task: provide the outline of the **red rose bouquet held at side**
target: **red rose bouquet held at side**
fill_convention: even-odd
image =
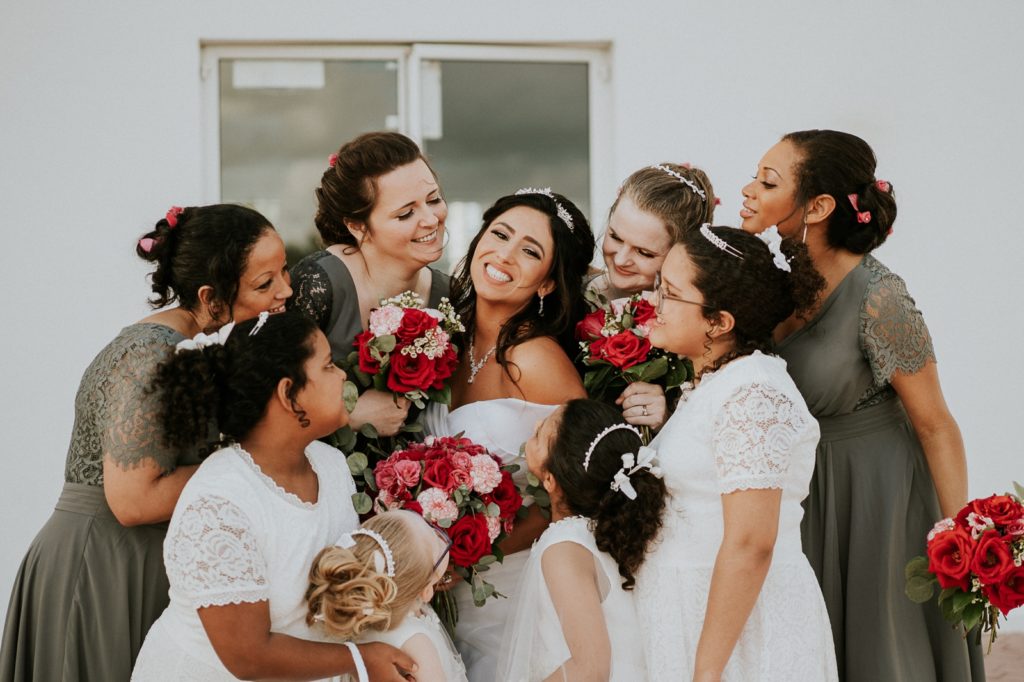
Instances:
[[[996,495],[970,501],[955,517],[940,520],[927,535],[926,556],[916,557],[906,565],[906,595],[915,602],[922,603],[932,598],[936,582],[941,589],[938,601],[944,617],[951,622],[962,625],[966,633],[980,624],[980,631],[990,632],[989,647],[995,641],[1000,613],[1005,617],[1024,602],[1024,488],[1015,482],[1016,494]]]
[[[691,365],[686,359],[653,347],[648,339],[649,325],[656,315],[648,292],[609,301],[599,294],[587,292],[588,302],[595,308],[576,325],[575,334],[581,349],[579,359],[585,367],[583,378],[588,397],[606,402],[614,402],[628,384],[639,381],[661,385],[667,391],[683,384],[692,374]]]
[[[445,531],[451,540],[450,570],[464,579],[470,587],[476,606],[483,606],[489,597],[503,597],[483,577],[491,564],[504,560],[499,544],[511,530],[515,519],[523,506],[523,500],[511,476],[517,465],[501,466],[499,459],[468,439],[456,436],[436,438],[431,436],[421,443],[412,443],[406,449],[396,451],[373,468],[376,496],[372,508],[377,512],[395,509],[408,509],[416,512]],[[438,592],[433,601],[435,609],[451,633],[459,616],[453,599],[448,592]]]

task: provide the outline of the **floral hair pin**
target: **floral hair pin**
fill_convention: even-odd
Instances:
[[[791,272],[791,267],[788,259],[786,258],[781,249],[782,237],[779,233],[777,227],[773,225],[755,236],[766,244],[770,252],[773,256],[774,265],[780,270],[787,272]]]
[[[555,203],[558,216],[571,232],[574,230],[574,223],[571,215],[567,210],[554,196],[550,187],[546,188],[537,188],[528,187],[517,190],[515,193],[516,196],[531,194],[537,194],[545,196],[551,199]]]
[[[269,311],[263,311],[258,314],[258,319],[253,328],[249,332],[248,336],[253,336],[257,334],[267,321],[270,315]]]
[[[199,333],[195,337],[183,340],[176,344],[176,353],[186,350],[201,350],[209,346],[216,345],[224,345],[235,325],[233,321],[224,325],[217,331],[209,334],[205,333]]]
[[[707,199],[705,192],[692,181],[676,171],[664,165],[656,165],[650,167],[662,171],[688,187],[703,200],[706,201]],[[681,165],[689,170],[690,164],[683,164]]]
[[[871,212],[869,211],[860,212],[858,204],[858,198],[856,194],[849,194],[848,198],[855,212],[858,223],[865,224],[870,222],[871,218]]]
[[[149,237],[144,237],[138,240],[138,244],[139,248],[145,253],[150,253],[152,249],[158,241],[154,239]]]
[[[700,232],[702,236],[719,249],[732,256],[743,259],[743,253],[720,237],[714,234],[709,223],[705,223],[700,228]]]
[[[171,229],[177,226],[179,217],[183,212],[183,208],[177,206],[173,206],[166,212],[165,219]]]
[[[888,181],[884,180],[876,180],[875,184],[878,189],[883,192],[887,193],[891,193],[891,185]]]
[[[328,163],[331,168],[335,167],[338,159],[338,153],[331,153],[328,158]]]
[[[615,475],[610,485],[611,490],[623,493],[629,500],[635,500],[638,494],[632,484],[630,477],[641,470],[646,469],[654,476],[658,478],[662,478],[662,471],[658,465],[655,450],[647,446],[641,446],[635,454],[627,453],[622,455],[622,467]]]

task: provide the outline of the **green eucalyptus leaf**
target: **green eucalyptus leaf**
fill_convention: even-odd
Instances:
[[[352,381],[345,381],[343,391],[343,400],[345,404],[346,411],[350,413],[355,409],[359,394],[357,386]]]
[[[378,337],[370,342],[371,347],[377,349],[382,353],[389,354],[395,349],[397,341],[395,335],[387,335]]]
[[[360,492],[352,495],[352,502],[358,514],[365,514],[370,512],[372,508],[372,499],[365,493]]]
[[[1014,481],[1013,484],[1018,498],[1024,499],[1024,487],[1018,482]]]
[[[357,440],[356,434],[351,427],[346,425],[335,432],[334,436],[336,440],[336,447],[343,452],[352,452],[356,446]]]
[[[492,554],[483,556],[477,563],[477,567],[481,565],[486,566],[497,562],[497,557]]]
[[[376,492],[377,488],[374,473],[372,468],[368,467],[362,471],[363,478],[368,489]]]
[[[922,576],[915,576],[906,582],[905,592],[908,598],[917,603],[923,603],[931,599],[934,593],[933,581]]]
[[[906,564],[904,572],[905,578],[908,580],[916,576],[921,576],[929,574],[928,569],[929,562],[927,558],[922,556],[919,556],[912,559]]]
[[[359,432],[364,436],[368,438],[379,438],[379,433],[372,423],[367,422],[360,427]]]
[[[975,599],[974,595],[959,590],[952,596],[953,609],[954,613],[961,612]]]
[[[984,615],[985,607],[980,603],[972,603],[963,610],[962,619],[963,627],[969,631],[978,625]]]
[[[346,459],[350,472],[354,476],[360,476],[365,469],[367,468],[369,463],[366,455],[360,452],[352,452]]]
[[[528,486],[535,487],[540,487],[541,484],[539,479],[531,472],[527,472],[527,480]]]

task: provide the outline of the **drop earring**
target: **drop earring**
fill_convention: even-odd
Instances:
[[[544,298],[546,298],[542,295],[539,295],[539,302],[538,315],[542,317],[543,317],[544,311]]]

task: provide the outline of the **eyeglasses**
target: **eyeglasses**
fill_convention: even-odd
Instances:
[[[654,283],[656,296],[655,307],[655,311],[658,315],[662,315],[665,299],[699,306],[705,309],[713,308],[707,304],[669,295],[663,286],[663,282],[660,273],[656,273]]]
[[[441,565],[448,557],[453,543],[451,538],[444,529],[431,522],[424,519],[426,523],[430,526],[437,536],[443,540],[445,544],[445,548],[442,554],[435,562],[433,566],[432,572],[436,572]]]

